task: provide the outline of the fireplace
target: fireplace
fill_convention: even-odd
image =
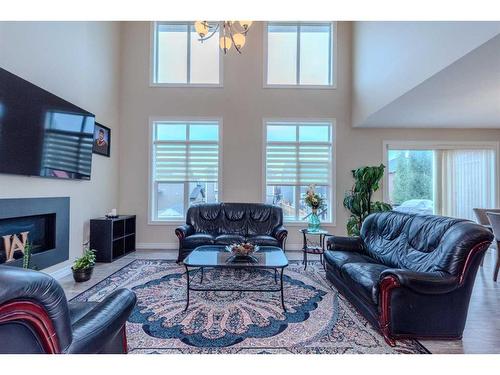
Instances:
[[[22,266],[22,259],[26,245],[30,243],[32,256],[32,264],[38,269],[42,269],[69,259],[69,197],[62,198],[37,198],[15,199],[0,199],[0,264],[12,266]]]

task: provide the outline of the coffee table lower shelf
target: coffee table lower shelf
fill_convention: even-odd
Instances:
[[[191,268],[185,264],[184,265],[186,270],[187,286],[187,295],[186,306],[184,311],[187,311],[190,301],[190,291],[212,291],[249,292],[280,292],[281,296],[281,301],[282,307],[285,312],[287,311],[285,306],[284,299],[284,290],[283,283],[284,267],[266,268],[274,270],[274,279],[276,285],[278,282],[278,272],[280,275],[280,281],[279,288],[271,288],[267,289],[257,288],[206,288],[193,286],[193,280],[199,272],[201,274],[200,279],[200,285],[203,283],[204,271],[205,268],[221,268],[219,267],[212,267],[212,266]],[[246,269],[242,267],[238,269]],[[252,269],[252,266],[247,268]]]

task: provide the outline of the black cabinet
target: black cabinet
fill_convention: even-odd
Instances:
[[[99,218],[90,220],[90,248],[96,251],[96,262],[111,262],[116,259],[136,250],[136,215],[121,215],[116,218]]]

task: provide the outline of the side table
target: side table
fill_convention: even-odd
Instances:
[[[306,228],[298,230],[303,234],[303,247],[302,249],[303,253],[303,257],[304,271],[307,267],[307,255],[312,254],[319,255],[320,261],[324,267],[324,261],[323,256],[325,249],[325,240],[327,235],[329,235],[328,231],[322,230],[318,230],[312,231]],[[318,240],[314,241],[308,240],[308,236],[319,236]]]

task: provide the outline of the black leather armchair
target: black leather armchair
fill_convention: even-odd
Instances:
[[[360,237],[344,237],[332,236],[327,239],[327,250],[325,254],[327,278],[332,281],[338,290],[350,300],[373,326],[379,328],[389,344],[394,345],[397,338],[445,339],[461,339],[465,324],[470,297],[478,267],[493,238],[491,232],[483,227],[470,221],[430,215],[412,215],[393,211],[373,214],[364,220]]]
[[[68,303],[63,290],[56,280],[45,273],[6,266],[0,266],[0,353],[24,354],[49,353],[84,353],[88,354],[105,353],[127,353],[127,344],[125,330],[125,323],[135,305],[136,297],[132,291],[125,289],[116,290],[99,303]]]
[[[215,204],[200,204],[191,206],[188,210],[186,217],[186,223],[176,228],[175,233],[179,240],[179,249],[178,262],[182,261],[195,247],[206,245],[227,245],[237,242],[247,241],[262,246],[275,246],[284,249],[288,232],[283,225],[283,213],[280,207],[265,204],[241,203],[217,203]]]

